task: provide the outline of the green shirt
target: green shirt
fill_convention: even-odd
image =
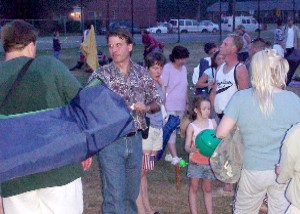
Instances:
[[[7,115],[58,107],[68,104],[75,96],[81,87],[80,83],[76,79],[62,63],[54,58],[49,56],[42,56],[35,59],[18,85],[13,92],[12,95],[0,110],[0,114]],[[83,171],[80,163],[71,165],[48,171],[18,178],[2,183],[2,196],[7,197],[22,193],[24,192],[41,188],[65,185],[75,180],[83,175]],[[26,57],[19,57],[0,64],[0,104],[2,103],[16,78],[23,65],[30,59]],[[13,133],[15,130],[8,130]]]

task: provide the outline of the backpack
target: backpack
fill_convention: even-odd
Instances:
[[[206,69],[209,68],[209,63],[205,58],[201,58],[200,60],[199,69],[199,75],[198,80],[200,79]],[[197,95],[205,93],[208,93],[208,88],[206,87],[204,88],[196,88],[195,90],[195,94]]]

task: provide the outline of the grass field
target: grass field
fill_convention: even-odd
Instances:
[[[149,187],[150,201],[154,210],[159,211],[165,214],[185,214],[189,213],[188,198],[188,180],[186,176],[186,168],[182,168],[181,173],[181,188],[176,190],[175,173],[175,169],[171,164],[161,160],[154,171],[150,173],[148,177],[149,183]],[[83,180],[84,202],[84,214],[92,214],[101,213],[101,204],[102,200],[101,193],[101,188],[98,165],[95,158],[94,160],[91,169],[87,171]],[[188,72],[189,87],[192,87],[191,80],[193,69],[198,63],[200,58],[204,56],[203,48],[203,44],[182,44],[190,50],[190,56],[186,64]],[[214,213],[219,214],[231,214],[231,205],[232,197],[213,197],[213,203]],[[63,49],[61,55],[61,61],[69,68],[74,66],[79,58],[79,49]],[[143,60],[143,47],[137,44],[134,48],[132,56],[133,61],[138,62]],[[178,150],[179,156],[188,161],[188,157],[184,150],[184,140],[178,136],[177,148]],[[77,70],[71,73],[84,85],[90,74],[86,73],[81,70]],[[205,213],[204,203],[201,190],[199,190],[199,198],[198,203],[199,209],[199,214]],[[175,44],[166,44],[164,53],[167,58]],[[38,55],[52,55],[52,51],[38,51]],[[214,189],[223,185],[218,181],[214,181]],[[292,90],[299,95],[299,88],[292,88],[288,87],[289,90]],[[98,47],[103,51],[107,54],[107,47]],[[192,96],[192,90],[189,90],[191,99]]]

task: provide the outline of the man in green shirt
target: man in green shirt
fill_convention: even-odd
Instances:
[[[33,26],[26,22],[21,20],[16,20],[7,24],[2,29],[1,36],[4,52],[5,50],[5,61],[0,64],[0,114],[7,115],[16,114],[63,106],[69,103],[75,96],[81,87],[80,83],[71,75],[66,67],[61,62],[50,56],[44,56],[35,58],[36,50],[37,31]],[[83,212],[83,202],[81,176],[83,175],[83,169],[80,163],[79,163],[44,172],[22,177],[5,182],[1,184],[4,212],[7,213],[37,214],[44,213],[74,213],[78,214]],[[34,59],[29,66],[28,69],[24,69],[24,65],[31,59]],[[20,78],[19,74],[21,70],[26,70],[24,76]],[[13,132],[18,130],[7,130]]]

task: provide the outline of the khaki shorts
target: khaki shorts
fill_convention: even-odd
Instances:
[[[266,194],[268,195],[268,213],[284,214],[290,204],[285,197],[285,192],[287,184],[280,184],[276,182],[276,177],[275,170],[249,170],[243,169],[241,175],[238,185],[237,190],[235,203],[234,208],[234,214],[245,214],[259,213],[259,209],[264,199]]]
[[[149,132],[148,137],[147,139],[143,139],[142,142],[142,147],[145,152],[145,150],[150,151],[158,151],[162,149],[163,137],[163,133],[162,128],[154,128],[150,126],[149,128]]]

